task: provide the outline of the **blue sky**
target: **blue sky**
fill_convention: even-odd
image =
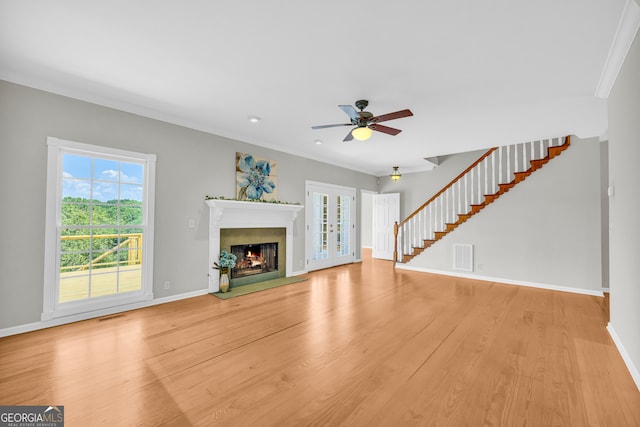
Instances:
[[[142,202],[142,187],[144,166],[140,164],[107,159],[89,157],[70,154],[63,154],[63,163],[62,197],[80,197],[104,202],[119,199],[130,199]]]

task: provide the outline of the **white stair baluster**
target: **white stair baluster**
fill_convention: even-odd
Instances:
[[[451,199],[452,205],[452,215],[451,219],[453,219],[449,222],[455,222],[456,208],[456,197],[455,184],[451,186],[451,190],[452,200]]]
[[[438,198],[436,198],[433,203],[434,203],[434,233],[438,231]]]
[[[440,196],[434,201],[436,202],[435,211],[435,217],[434,230],[435,232],[440,231],[440,225],[442,215],[441,213],[442,205],[441,201],[441,197]]]
[[[544,154],[544,140],[540,140],[539,143],[539,155],[538,159],[541,159],[545,157]]]
[[[447,189],[444,194],[445,198],[445,207],[446,205],[445,213],[445,217],[444,215],[445,221],[444,220],[445,224],[449,221],[449,189]]]
[[[499,175],[498,184],[502,184],[503,182],[503,155],[504,147],[500,147],[499,150],[499,162],[498,160],[499,166]]]
[[[410,253],[413,253],[413,248],[415,245],[415,227],[414,216],[409,223],[409,243],[410,241],[409,247]]]
[[[403,236],[403,231],[404,225],[400,227],[398,227],[398,252],[396,261],[401,261],[403,258],[402,253],[403,255],[403,243],[404,245]]]
[[[458,204],[457,213],[458,214],[462,213],[462,209],[461,205],[462,201],[461,202],[462,197],[461,199],[462,178],[457,181],[458,189],[458,195],[457,200]]]
[[[488,194],[488,163],[487,158],[485,158],[482,163],[484,163],[484,193],[485,195]]]
[[[403,254],[407,254],[409,253],[408,246],[408,241],[407,234],[408,230],[408,225],[406,222],[403,227]]]
[[[438,227],[439,225],[439,231],[443,231],[444,223],[446,222],[445,211],[445,195],[443,192],[440,197],[440,215],[439,222]]]
[[[464,189],[465,187],[464,196],[464,203],[465,209],[464,213],[466,214],[469,207],[468,198],[468,181],[469,173],[466,173],[464,177]]]
[[[415,220],[414,239],[414,247],[419,247],[421,246],[419,242],[420,230],[420,213],[418,213],[418,214],[414,216]]]
[[[428,237],[427,237],[430,241],[432,238],[432,219],[433,221],[432,214],[432,207],[433,203],[431,203],[428,205],[429,211],[429,220],[428,233]]]
[[[535,141],[531,141],[533,142],[530,142],[530,147],[531,151],[530,156],[530,161],[535,160]]]
[[[442,215],[442,195],[440,195],[437,200],[436,211],[436,221],[434,225],[434,231],[436,232],[441,231]]]
[[[405,253],[410,254],[411,254],[411,224],[409,220],[406,224],[405,235]]]
[[[506,183],[510,183],[511,181],[511,163],[510,156],[511,147],[509,144],[507,147],[507,179]]]
[[[491,167],[492,185],[492,189],[491,194],[495,194],[496,192],[496,170],[495,163],[496,153],[494,150],[491,155]]]
[[[482,187],[481,172],[481,168],[479,163],[476,167],[477,171],[478,179],[478,199],[477,204],[480,204],[482,199]]]
[[[470,204],[474,204],[475,198],[474,194],[475,190],[475,180],[473,172],[473,170],[470,170],[468,174],[470,178],[470,184],[469,188],[470,194]]]
[[[420,230],[419,234],[418,239],[420,246],[420,247],[424,247],[424,239],[426,227],[425,220],[426,222],[426,210],[422,208],[419,215],[420,219],[419,224],[420,222]]]

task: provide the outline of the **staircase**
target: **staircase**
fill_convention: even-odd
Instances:
[[[487,206],[569,147],[570,136],[491,148],[475,162],[409,216],[394,227],[395,242],[394,249],[394,261],[405,263],[432,245]]]

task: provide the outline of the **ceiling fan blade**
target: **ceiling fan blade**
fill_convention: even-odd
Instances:
[[[320,129],[336,127],[349,126],[353,126],[353,124],[351,123],[347,123],[345,124],[338,124],[326,125],[312,126],[312,129]]]
[[[351,131],[350,131],[347,136],[343,139],[343,143],[344,142],[352,141],[354,138]]]
[[[404,109],[406,110],[403,110],[391,113],[385,114],[375,117],[372,118],[371,121],[377,123],[385,121],[392,120],[400,118],[412,116],[414,114],[408,109]]]
[[[376,124],[372,124],[368,126],[370,129],[384,133],[391,135],[396,135],[400,133],[401,131],[400,129],[392,128],[387,126]]]
[[[352,120],[353,123],[353,120],[359,120],[360,117],[358,113],[355,109],[355,108],[350,105],[339,105],[338,107],[344,111]]]

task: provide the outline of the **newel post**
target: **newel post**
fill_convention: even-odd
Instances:
[[[398,223],[396,220],[394,223],[394,253],[393,251],[394,268],[397,261],[398,255],[397,248],[398,250]]]

